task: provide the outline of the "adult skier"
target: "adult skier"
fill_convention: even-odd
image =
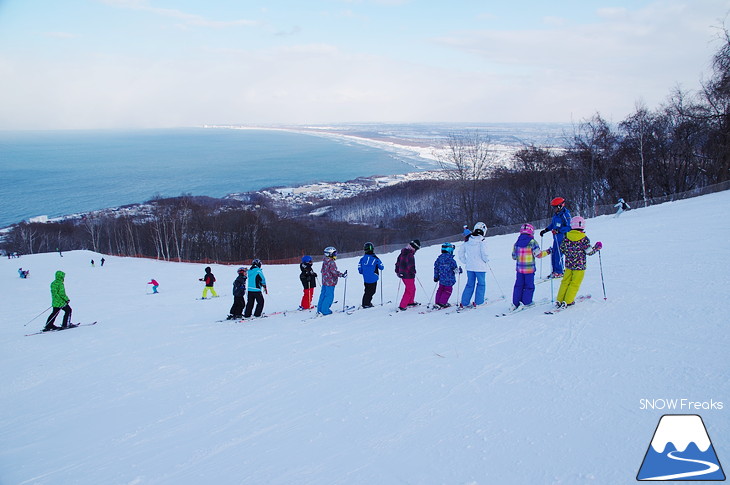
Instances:
[[[64,280],[66,274],[62,271],[56,271],[54,280],[50,285],[50,289],[52,301],[52,311],[46,322],[43,332],[48,331],[64,329],[73,326],[70,322],[72,310],[69,304],[70,300],[66,294]],[[64,312],[61,328],[54,325],[55,320],[58,314],[62,309]]]
[[[404,312],[408,307],[420,305],[415,300],[416,289],[415,284],[416,272],[415,253],[421,246],[420,240],[414,239],[405,247],[401,251],[397,259],[395,267],[395,271],[398,276],[403,282],[405,288],[398,309]]]
[[[237,271],[237,276],[233,283],[232,291],[233,297],[233,303],[229,311],[228,319],[230,320],[242,318],[245,304],[245,299],[247,275],[248,270],[244,267],[239,267]]]
[[[380,259],[374,254],[374,245],[370,242],[366,242],[363,248],[364,254],[359,261],[358,266],[358,272],[363,275],[364,285],[364,292],[362,300],[362,308],[369,308],[373,307],[372,298],[376,292],[377,288],[377,283],[379,279],[379,271],[384,270],[384,266]]]
[[[268,293],[265,278],[261,268],[262,262],[258,259],[253,259],[251,267],[248,271],[248,299],[243,317],[248,318],[252,316],[252,311],[254,317],[261,317],[263,312],[264,302],[263,293]],[[255,311],[254,304],[256,305]]]
[[[473,304],[477,306],[485,303],[486,283],[486,272],[488,268],[488,258],[486,242],[486,237],[487,228],[486,224],[482,222],[478,222],[464,243],[459,247],[458,254],[458,258],[463,264],[467,272],[467,282],[461,296],[460,307],[466,307]],[[474,299],[472,304],[472,295]]]
[[[563,277],[563,264],[562,253],[560,249],[560,245],[564,239],[566,234],[571,230],[571,215],[565,204],[565,199],[561,197],[557,197],[551,200],[551,206],[554,211],[551,222],[546,228],[540,231],[541,236],[548,232],[552,232],[553,236],[553,241],[551,257],[552,269],[551,278],[559,278]]]

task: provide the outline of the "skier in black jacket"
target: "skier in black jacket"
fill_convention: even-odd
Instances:
[[[234,319],[241,319],[243,316],[243,311],[245,304],[245,299],[247,275],[247,269],[244,267],[239,267],[237,271],[238,275],[233,284],[233,288],[232,292],[233,296],[233,303],[228,315],[227,319],[231,320]]]

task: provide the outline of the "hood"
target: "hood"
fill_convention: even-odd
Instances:
[[[65,272],[61,271],[56,271],[55,276],[55,280],[63,282],[62,281],[64,280],[65,276]]]
[[[211,273],[211,271],[212,271],[210,267],[206,267],[205,270],[206,273]]]
[[[566,235],[567,238],[571,241],[579,241],[587,236],[584,232],[577,230],[570,230]]]
[[[527,247],[533,238],[533,236],[526,234],[521,234],[518,238],[516,244],[517,247],[521,247],[522,248]]]

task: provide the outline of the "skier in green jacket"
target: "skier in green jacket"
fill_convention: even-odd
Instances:
[[[70,300],[66,294],[64,283],[65,274],[62,270],[55,273],[55,278],[50,287],[53,311],[47,320],[45,327],[42,331],[47,331],[64,329],[73,326],[70,322],[72,310],[68,304]],[[58,327],[53,324],[60,310],[64,311],[62,326]]]

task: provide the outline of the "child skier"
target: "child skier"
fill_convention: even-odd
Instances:
[[[358,265],[358,272],[363,275],[364,285],[364,292],[362,300],[362,308],[373,308],[372,299],[377,289],[377,283],[379,279],[379,271],[384,270],[384,266],[380,259],[374,253],[374,245],[370,242],[365,242],[363,249],[365,254],[360,258]]]
[[[228,320],[241,319],[243,315],[243,311],[245,304],[245,299],[247,275],[248,270],[244,267],[239,267],[237,271],[237,276],[233,283],[232,291],[233,297],[233,303],[229,311]]]
[[[602,243],[598,242],[591,248],[590,241],[584,232],[585,228],[585,220],[579,216],[571,218],[571,229],[561,244],[561,249],[565,257],[565,261],[566,271],[557,294],[556,303],[556,307],[563,307],[573,305],[583,279],[585,275],[587,255],[592,255],[602,249]]]
[[[461,296],[460,307],[466,307],[472,304],[472,294],[474,297],[473,305],[477,306],[485,303],[486,283],[486,272],[488,268],[488,258],[486,244],[486,237],[487,228],[486,224],[482,222],[478,222],[471,233],[460,247],[458,253],[459,260],[463,263],[467,272],[467,282]]]
[[[314,290],[316,286],[316,280],[317,274],[314,272],[312,267],[313,261],[311,256],[306,255],[302,257],[302,260],[300,264],[300,280],[303,286],[303,294],[299,309],[302,310],[307,310],[312,308]]]
[[[452,243],[442,243],[441,253],[434,263],[434,281],[439,283],[435,298],[435,306],[445,308],[451,306],[448,302],[453,290],[453,286],[456,282],[456,273],[461,271],[454,258],[453,254],[455,247]]]
[[[321,271],[322,276],[321,289],[320,295],[317,307],[317,314],[328,315],[332,314],[331,306],[334,300],[334,290],[340,277],[347,278],[347,271],[344,273],[339,272],[335,261],[337,256],[337,249],[332,246],[325,248]]]
[[[52,300],[52,311],[48,318],[45,326],[43,332],[63,329],[75,326],[70,321],[72,313],[72,308],[67,304],[71,301],[66,294],[64,280],[66,274],[62,271],[56,271],[54,281],[50,284],[50,288]],[[61,327],[54,326],[54,322],[58,314],[62,309],[64,313]]]
[[[403,281],[405,289],[399,306],[399,310],[404,311],[410,306],[416,306],[420,304],[414,301],[416,292],[415,282],[416,274],[415,253],[421,246],[420,240],[414,239],[405,247],[401,251],[397,259],[395,267],[395,271],[398,276]]]
[[[535,289],[534,278],[536,266],[535,259],[550,255],[552,250],[549,248],[543,252],[534,237],[534,226],[528,223],[524,223],[520,229],[520,235],[513,247],[512,255],[512,259],[516,261],[516,279],[513,291],[513,297],[510,311],[514,311],[521,305],[528,307],[534,306],[533,297]]]
[[[147,283],[152,285],[152,290],[153,294],[157,294],[158,293],[157,288],[158,290],[159,283],[153,278]]]
[[[218,297],[218,296],[214,289],[214,283],[216,280],[214,276],[211,271],[211,267],[205,267],[205,276],[198,281],[204,281],[205,285],[202,296],[202,299],[206,299],[208,291],[212,292],[212,297]]]
[[[551,258],[552,268],[551,278],[561,278],[563,275],[563,261],[560,246],[570,228],[571,220],[571,214],[565,206],[565,200],[561,197],[555,197],[551,202],[554,212],[551,222],[544,230],[540,231],[541,236],[548,232],[552,232],[553,236],[553,242]]]
[[[267,287],[265,278],[261,268],[262,262],[258,259],[254,259],[248,273],[248,299],[243,317],[249,319],[252,315],[252,311],[254,317],[261,317],[264,305],[264,298],[262,292],[267,294]],[[254,311],[254,303],[257,305]]]

